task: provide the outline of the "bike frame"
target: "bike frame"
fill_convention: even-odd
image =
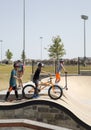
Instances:
[[[40,90],[42,90],[47,87],[50,86],[52,86],[53,88],[54,85],[52,81],[52,79],[53,79],[51,75],[49,75],[50,79],[49,77],[49,81],[45,82],[40,82],[39,87]]]
[[[55,85],[52,81],[52,79],[53,79],[51,75],[49,75],[50,78],[48,82],[41,82],[39,85],[40,89],[39,87],[40,91],[49,86],[52,86],[52,88],[55,88],[53,86]],[[65,86],[61,89],[67,89],[65,90],[69,89],[67,87],[67,72],[65,72]]]
[[[49,81],[45,82],[40,81],[39,86],[38,86],[40,91],[44,89],[49,86],[52,86],[53,92],[54,90],[54,85],[55,85],[52,81],[53,77],[52,79],[52,75],[49,75]],[[61,89],[65,89],[68,90],[67,85],[67,72],[65,72],[65,86],[63,88],[60,86]],[[32,90],[31,89],[31,91],[32,91]]]

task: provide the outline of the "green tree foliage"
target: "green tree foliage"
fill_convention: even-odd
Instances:
[[[49,57],[52,58],[59,60],[57,59],[59,59],[66,54],[64,47],[64,46],[60,37],[61,36],[55,36],[57,37],[53,37],[52,40],[53,44],[51,45],[50,46],[48,50],[49,53]]]
[[[6,52],[6,56],[9,62],[11,60],[13,55],[11,51],[8,49]]]

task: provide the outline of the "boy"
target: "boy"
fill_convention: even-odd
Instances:
[[[39,81],[41,70],[42,66],[43,67],[42,63],[38,63],[38,67],[35,72],[33,78],[33,82],[35,83],[36,89],[35,95],[38,96],[38,94],[39,88],[38,90]]]
[[[17,78],[18,80],[17,73],[17,69],[18,67],[17,63],[14,63],[13,67],[14,67],[12,71],[11,70],[11,74],[9,84],[9,88],[7,92],[5,97],[5,101],[7,101],[8,97],[9,96],[11,91],[14,90],[15,91],[16,99],[18,99],[17,85],[16,80]]]
[[[61,59],[59,62],[59,63],[56,74],[56,78],[55,83],[58,83],[61,79],[60,72],[61,74],[62,68],[65,73],[65,69],[63,65],[64,63],[65,62]]]
[[[24,72],[24,66],[20,60],[18,60],[17,63],[18,67],[17,71],[18,83],[19,84],[18,87],[23,87],[22,79]]]

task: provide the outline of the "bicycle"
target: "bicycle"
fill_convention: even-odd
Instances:
[[[49,87],[48,92],[48,96],[52,99],[56,100],[60,98],[61,98],[61,97],[63,94],[63,89],[67,88],[67,73],[65,73],[65,87],[63,88],[62,89],[59,85],[55,85],[52,80],[53,79],[51,74],[50,76],[49,74],[49,78],[47,82],[40,82],[39,85],[39,89],[37,89],[37,91],[38,93],[42,91],[44,88]],[[34,85],[30,84],[26,85],[23,87],[22,93],[24,98],[28,99],[32,99],[33,98],[36,91],[36,87]]]

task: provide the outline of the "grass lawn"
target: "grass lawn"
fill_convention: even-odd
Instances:
[[[11,65],[0,65],[0,90],[3,90],[9,87],[9,80],[11,72],[11,71],[13,68],[13,66]],[[30,80],[31,74],[31,67],[29,66],[28,65],[25,69],[24,75],[23,78],[23,82],[26,82]]]
[[[11,71],[13,68],[13,66],[11,65],[6,65],[0,64],[0,90],[8,89],[9,85],[9,80]],[[32,68],[31,66],[25,66],[25,70],[23,78],[23,82],[27,82],[31,80]],[[66,69],[68,73],[74,73],[72,74],[77,73],[77,66],[65,66]],[[54,66],[46,66],[42,69],[47,72],[46,73],[46,74],[50,73],[54,73],[55,71],[55,70]],[[34,71],[36,68],[35,66]]]

